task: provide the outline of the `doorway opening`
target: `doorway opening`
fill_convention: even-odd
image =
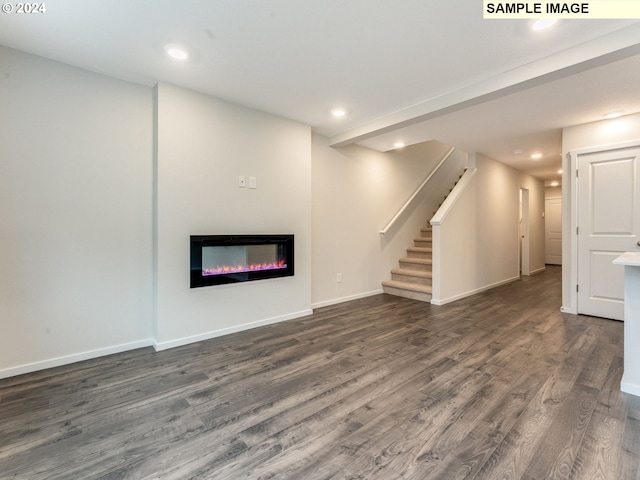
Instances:
[[[530,257],[529,222],[529,189],[520,188],[519,195],[519,270],[521,276],[530,276]]]

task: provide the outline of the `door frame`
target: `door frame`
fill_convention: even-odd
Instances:
[[[519,276],[530,276],[530,241],[529,196],[529,190],[520,186],[519,193],[519,227],[518,231],[519,239]]]
[[[562,275],[570,277],[568,283],[563,282],[563,286],[567,287],[567,293],[563,292],[563,301],[562,312],[574,314],[578,314],[578,297],[577,293],[578,277],[578,213],[578,179],[577,172],[578,166],[577,162],[580,155],[634,147],[640,147],[640,139],[597,146],[569,151],[563,160],[563,176],[562,189],[563,205],[562,209],[563,213],[563,256]],[[571,201],[565,202],[567,195]],[[564,260],[569,258],[569,262]]]

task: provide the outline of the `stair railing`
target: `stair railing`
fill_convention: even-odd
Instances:
[[[400,209],[394,216],[387,224],[384,228],[380,230],[380,235],[385,235],[390,229],[394,224],[402,215],[412,202],[421,192],[428,182],[455,150],[453,146],[444,156],[438,164],[423,181],[417,188],[415,192],[411,196],[403,205]]]

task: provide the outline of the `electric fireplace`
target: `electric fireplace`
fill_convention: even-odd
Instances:
[[[190,286],[192,288],[289,276],[294,276],[294,235],[199,235],[190,237],[190,261],[191,265]]]

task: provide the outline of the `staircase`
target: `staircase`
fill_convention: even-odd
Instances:
[[[420,236],[414,239],[414,246],[407,248],[407,257],[399,259],[399,269],[391,269],[391,280],[382,281],[383,289],[385,293],[421,301],[430,302],[432,295],[432,230],[429,225],[427,228],[422,228],[420,232]]]
[[[407,248],[407,257],[399,259],[399,269],[391,269],[391,280],[382,281],[384,293],[426,302],[430,302],[432,297],[432,229],[429,222],[426,228],[420,229],[420,236],[413,239],[414,246]],[[443,198],[443,203],[462,177],[462,173],[456,180],[454,185]],[[442,206],[441,202],[438,207]]]

